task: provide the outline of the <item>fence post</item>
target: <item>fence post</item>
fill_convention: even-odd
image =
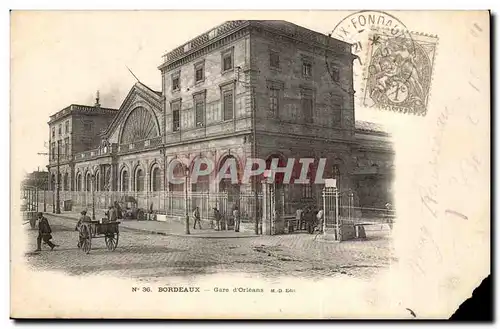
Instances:
[[[338,240],[340,239],[339,222],[339,192],[337,188],[336,187],[334,191],[336,208],[335,215],[335,239]]]

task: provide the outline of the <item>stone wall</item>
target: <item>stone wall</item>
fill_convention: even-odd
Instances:
[[[248,131],[251,126],[251,110],[249,98],[250,94],[249,89],[246,84],[238,81],[238,71],[243,72],[248,65],[249,45],[249,38],[245,37],[224,45],[205,55],[196,58],[192,61],[180,67],[162,73],[165,101],[165,117],[166,143],[177,143],[183,141],[223,135],[233,134],[242,131]],[[223,109],[221,103],[221,89],[233,89],[234,99],[234,119],[223,121]],[[195,126],[194,95],[201,93],[205,98],[205,121],[203,126]],[[171,105],[173,101],[181,101],[180,120],[180,131],[173,131],[173,119]],[[223,52],[233,52],[233,69],[222,72],[222,56]],[[199,82],[195,82],[195,65],[204,65],[204,79]],[[180,88],[177,92],[172,90],[172,74],[180,74]]]

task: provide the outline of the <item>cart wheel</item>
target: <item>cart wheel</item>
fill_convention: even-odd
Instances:
[[[108,250],[113,251],[116,249],[118,242],[118,232],[115,237],[115,234],[109,234],[105,236],[105,240],[106,244]]]
[[[90,231],[87,225],[82,225],[80,234],[84,237],[82,240],[81,246],[80,246],[85,253],[88,255],[91,249],[91,236]]]

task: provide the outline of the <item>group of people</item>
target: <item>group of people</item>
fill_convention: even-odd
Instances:
[[[323,222],[324,218],[323,214],[323,210],[317,210],[312,206],[308,206],[303,209],[301,208],[297,209],[296,214],[296,219],[299,225],[298,230],[307,230],[308,234],[313,234],[315,230],[322,231],[323,227]]]
[[[219,231],[227,228],[227,223],[224,217],[215,206],[213,209],[213,217],[215,220],[215,227],[212,219],[210,223],[212,229]],[[232,212],[232,219],[235,232],[239,232],[241,219],[239,210],[237,206],[235,206]],[[201,218],[200,214],[199,207],[195,207],[192,214],[194,220],[193,229],[196,229],[196,225],[198,224],[199,228],[202,229],[201,224]]]

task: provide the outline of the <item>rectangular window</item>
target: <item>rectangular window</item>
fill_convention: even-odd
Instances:
[[[234,115],[234,107],[233,92],[232,90],[228,90],[223,92],[223,113],[224,121],[233,119]]]
[[[271,52],[270,55],[270,67],[275,68],[279,68],[280,64],[279,58],[279,54],[276,52]]]
[[[276,115],[278,114],[279,104],[279,89],[275,88],[270,88],[269,91],[269,110],[272,115]]]
[[[64,155],[65,157],[69,156],[69,138],[67,138],[69,137],[65,138],[64,145]]]
[[[52,137],[55,138],[55,127],[53,127],[52,130]]]
[[[61,135],[62,133],[62,124],[59,124],[58,127],[58,134]]]
[[[171,104],[172,108],[173,124],[173,128],[172,128],[174,132],[180,130],[180,102],[176,102]]]
[[[311,94],[302,94],[301,105],[302,105],[302,109],[304,120],[307,123],[312,123],[313,121],[313,98]]]
[[[56,153],[55,146],[56,148],[55,143],[56,142],[52,142],[51,149],[51,158],[54,159],[55,159]]]
[[[69,133],[69,121],[68,119],[65,123],[65,132],[66,134]]]
[[[204,63],[200,63],[195,65],[195,80],[196,82],[200,82],[204,80]]]
[[[311,77],[312,75],[312,64],[308,62],[304,62],[303,64],[302,71],[304,77]]]
[[[205,119],[205,99],[204,94],[202,94],[194,96],[195,116],[195,125],[196,127],[200,127],[204,125]]]
[[[92,131],[92,121],[85,121],[84,124],[84,131],[88,132]]]
[[[180,90],[180,77],[178,76],[172,78],[172,91],[176,91]]]
[[[233,69],[233,49],[232,49],[228,51],[227,51],[222,54],[222,71],[224,72]]]
[[[332,67],[332,77],[335,82],[339,82],[340,78],[340,76],[339,69],[336,67]]]

